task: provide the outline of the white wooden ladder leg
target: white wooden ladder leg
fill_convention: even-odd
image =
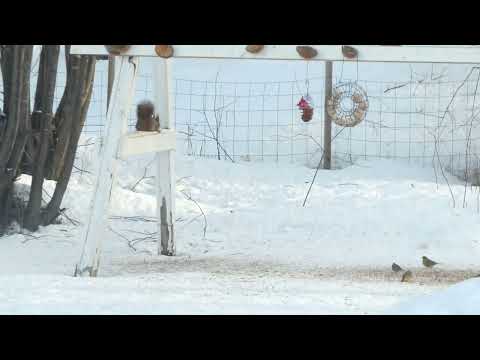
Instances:
[[[98,157],[99,161],[95,172],[94,191],[91,202],[89,215],[84,234],[85,242],[80,260],[75,269],[75,276],[97,276],[100,261],[101,247],[101,241],[106,237],[110,202],[115,181],[118,151],[121,138],[127,132],[127,125],[131,102],[135,89],[135,82],[138,65],[137,58],[121,57],[121,61],[117,61],[119,69],[114,81],[110,104],[107,114],[105,132],[99,147]]]
[[[175,230],[175,171],[174,167],[175,149],[157,153],[156,165],[157,167],[156,179],[157,183],[157,210],[159,227],[158,250],[159,254],[163,255],[172,256],[176,255]],[[162,59],[158,59],[154,67],[154,83],[155,103],[160,120],[160,129],[172,129],[169,107],[169,85],[168,83],[170,72],[169,60]]]

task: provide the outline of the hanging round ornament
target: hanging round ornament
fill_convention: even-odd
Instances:
[[[368,111],[369,103],[367,94],[365,90],[355,82],[344,82],[336,85],[332,92],[332,96],[327,101],[327,111],[332,121],[337,125],[345,127],[354,127],[364,120]]]
[[[298,107],[302,112],[302,121],[307,122],[311,121],[313,117],[314,107],[313,101],[312,98],[308,95],[304,95],[306,96],[302,96],[302,97],[297,105]]]

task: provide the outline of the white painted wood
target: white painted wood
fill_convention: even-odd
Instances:
[[[358,59],[350,60],[344,58],[341,51],[342,45],[310,45],[318,51],[318,57],[309,61],[357,61],[380,62],[403,62],[414,63],[418,62],[435,63],[468,63],[475,64],[480,63],[480,45],[409,45],[393,46],[371,45],[353,45],[359,52]],[[286,60],[303,60],[296,51],[296,45],[265,45],[264,50],[257,54],[251,54],[245,50],[246,45],[174,45],[174,58],[204,58]],[[74,45],[71,50],[71,54],[104,55],[108,54],[103,45]],[[154,49],[156,45],[132,45],[131,49],[124,55],[135,56],[144,56],[157,57]]]
[[[174,130],[168,129],[164,129],[160,132],[135,132],[127,134],[122,137],[120,145],[119,156],[121,159],[125,159],[130,156],[151,153],[162,152],[176,149],[176,135]]]
[[[170,108],[170,101],[169,82],[171,75],[171,60],[167,60],[159,58],[154,65],[154,72],[153,76],[154,80],[153,86],[155,107],[159,116],[160,124],[160,128],[165,129],[171,129],[175,127],[171,125]]]
[[[101,249],[101,242],[106,236],[109,207],[116,174],[117,157],[121,136],[126,132],[131,100],[134,94],[135,82],[137,67],[137,62],[135,58],[122,57],[117,63],[119,75],[115,77],[110,105],[108,110],[104,135],[101,139],[98,155],[99,161],[95,174],[95,185],[84,235],[84,246],[80,260],[75,270],[75,276],[96,276],[99,268]]]
[[[159,220],[158,225],[159,225],[158,250],[159,255],[176,256],[175,225],[175,180],[174,157],[174,151],[165,152],[157,153],[157,157],[156,161],[157,165],[157,211]]]
[[[158,250],[161,255],[173,256],[176,254],[175,231],[175,171],[174,166],[175,150],[173,150],[157,153],[156,161],[157,167],[157,210],[159,222],[159,235]],[[160,125],[161,131],[167,131],[163,129],[169,129],[174,132],[174,128],[171,123],[170,114],[169,84],[170,72],[170,60],[166,60],[160,58],[154,66],[154,100],[156,109],[160,119]]]

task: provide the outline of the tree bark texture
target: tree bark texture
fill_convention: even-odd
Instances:
[[[92,95],[96,57],[70,55],[70,45],[65,46],[67,77],[65,89],[58,107],[54,113],[54,98],[60,49],[60,45],[42,45],[33,113],[30,108],[30,85],[33,45],[0,45],[0,64],[3,81],[3,112],[5,116],[0,118],[0,181],[0,230],[4,229],[13,220],[32,231],[36,230],[39,225],[47,225],[53,222],[61,213],[60,207],[71,175],[78,143]],[[21,174],[32,175],[32,181],[26,213],[19,216],[14,207],[14,181]],[[58,181],[54,193],[46,207],[42,210],[42,199],[43,189],[44,179],[50,179]]]

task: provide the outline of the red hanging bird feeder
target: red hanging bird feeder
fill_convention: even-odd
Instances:
[[[314,109],[313,104],[311,99],[308,95],[306,96],[301,98],[301,99],[297,105],[298,107],[302,112],[302,119],[304,122],[308,122],[312,120],[313,116]]]

